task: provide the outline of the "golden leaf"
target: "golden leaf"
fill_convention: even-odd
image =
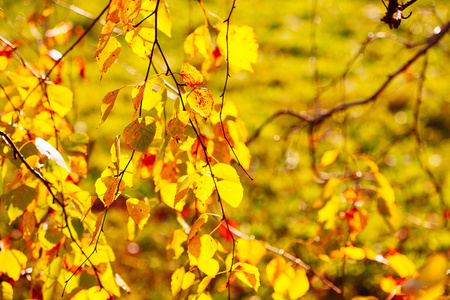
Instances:
[[[101,126],[106,120],[111,112],[117,98],[118,94],[122,88],[120,88],[107,93],[107,95],[102,99],[101,110],[101,119],[97,128]]]
[[[242,26],[230,25],[228,32],[228,52],[227,49],[227,43],[226,39],[227,31],[227,24],[218,24],[217,27],[219,31],[216,42],[222,55],[227,59],[227,52],[229,55],[229,59],[228,57],[230,67],[233,72],[240,72],[242,69],[253,73],[252,64],[256,63],[258,58],[258,45],[256,36],[253,29],[248,26]]]
[[[260,273],[257,267],[253,265],[245,263],[237,263],[233,266],[233,270],[235,270],[235,274],[237,277],[239,279],[247,285],[252,288],[257,292],[260,286]]]
[[[197,85],[200,85],[204,83],[204,79],[203,76],[195,67],[188,63],[183,63],[181,67],[181,69],[179,73],[182,77],[184,83],[188,86],[193,87]]]
[[[168,241],[166,248],[166,250],[173,250],[174,256],[173,254],[173,259],[178,259],[180,256],[184,251],[184,247],[180,245],[187,240],[187,236],[185,232],[183,230],[177,229],[172,234]]]
[[[151,53],[155,39],[155,29],[150,27],[139,27],[130,31],[126,34],[125,39],[128,43],[130,47],[137,55],[143,59],[146,59]]]
[[[186,98],[188,103],[193,111],[202,117],[206,119],[210,116],[213,109],[214,102],[213,97],[211,93],[208,89],[202,88],[194,88],[191,92],[187,94]]]
[[[327,166],[331,164],[336,160],[338,156],[340,151],[336,149],[334,150],[330,150],[325,152],[321,158],[321,160],[319,166],[320,167],[322,168]]]
[[[239,239],[236,244],[236,256],[239,262],[247,262],[253,265],[257,265],[266,253],[266,249],[262,243],[258,241],[254,240]]]
[[[126,202],[127,209],[130,216],[138,226],[141,231],[146,224],[150,216],[150,205],[143,201],[133,198],[129,198]]]
[[[119,55],[121,50],[121,46],[120,44],[115,37],[110,37],[101,51],[97,53],[95,57],[97,61],[97,65],[99,69],[100,73],[105,73],[109,68],[115,61]]]

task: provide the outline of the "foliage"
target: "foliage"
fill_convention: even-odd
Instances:
[[[1,30],[0,61],[0,133],[2,137],[0,224],[0,296],[5,299],[30,297],[40,299],[66,298],[85,299],[140,298],[213,299],[231,298],[316,299],[438,299],[448,293],[449,205],[447,198],[449,184],[444,164],[448,151],[447,99],[449,74],[442,61],[449,62],[448,53],[450,24],[439,20],[443,10],[425,1],[411,1],[404,5],[390,0],[388,11],[376,13],[375,1],[326,1],[267,3],[229,1],[225,4],[188,1],[191,21],[197,25],[183,25],[182,0],[112,0],[103,8],[88,2],[89,11],[99,11],[97,18],[75,6],[56,1],[29,8],[25,29],[14,23],[13,4],[0,15],[15,33]],[[394,11],[408,9],[414,10],[412,18],[401,23]],[[355,54],[338,65],[340,46]],[[371,24],[378,26],[362,43],[354,44]],[[84,121],[83,107],[97,111],[94,119]],[[61,23],[61,13],[81,14]],[[125,80],[120,66],[134,74]],[[386,43],[397,43],[387,50]],[[283,14],[284,20],[272,17]],[[238,24],[247,18],[249,24]]]

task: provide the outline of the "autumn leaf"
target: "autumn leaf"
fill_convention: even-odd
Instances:
[[[129,198],[126,202],[127,209],[129,214],[138,226],[141,231],[146,224],[150,216],[150,205],[143,201],[133,198]]]
[[[73,92],[68,88],[63,86],[57,85],[48,85],[47,87],[48,103],[44,101],[44,106],[45,106],[52,110],[60,116],[63,117],[72,110],[73,102]]]
[[[36,138],[35,141],[35,145],[36,147],[42,155],[46,156],[48,159],[52,160],[67,171],[70,172],[61,154],[50,144],[41,138]]]
[[[207,275],[214,277],[218,273],[219,269],[219,262],[212,258],[217,250],[217,243],[211,236],[207,235],[197,235],[188,241],[188,253],[190,261],[191,266],[198,266],[199,269]]]
[[[143,59],[145,59],[150,55],[153,48],[153,44],[155,40],[155,29],[150,27],[144,27],[140,26],[130,31],[126,34],[125,39],[131,48],[137,55]]]
[[[15,281],[19,280],[22,270],[25,269],[27,261],[27,257],[21,252],[12,248],[11,250],[0,251],[0,274],[5,274],[9,277]]]
[[[258,268],[253,265],[245,263],[236,263],[232,268],[235,272],[236,277],[246,284],[247,285],[252,288],[257,292],[260,286],[260,273],[258,269]]]
[[[188,86],[192,87],[203,84],[204,80],[203,76],[195,67],[188,63],[183,63],[181,67],[181,69],[179,73],[182,77],[184,83]]]
[[[200,53],[205,56],[211,55],[212,50],[210,34],[207,25],[201,25],[194,30],[194,32],[189,35],[186,39],[184,43],[184,49],[186,54],[192,58],[196,58],[198,53]]]
[[[23,237],[24,241],[28,241],[33,233],[35,229],[35,222],[36,222],[34,214],[28,211],[25,211],[23,215],[22,222]]]
[[[156,125],[153,118],[149,117],[139,118],[135,120],[131,123],[124,129],[123,134],[125,140],[128,145],[134,149],[143,153],[147,153],[148,148],[152,142],[154,138],[156,131]]]
[[[172,138],[176,140],[180,140],[183,136],[189,123],[189,113],[186,111],[181,110],[177,110],[174,115],[169,121],[167,124],[167,132]]]
[[[218,194],[219,192],[221,198],[231,206],[235,208],[239,207],[240,204],[243,198],[243,188],[241,184],[236,182],[224,180],[217,182],[217,186]]]
[[[211,93],[208,89],[200,88],[196,88],[187,94],[186,98],[192,110],[199,115],[205,119],[209,117],[213,109],[214,102],[213,97]]]
[[[115,61],[119,55],[121,50],[121,46],[120,44],[115,37],[110,37],[101,51],[96,54],[95,57],[97,61],[97,65],[99,70],[101,74],[106,72]]]
[[[178,259],[180,256],[184,251],[184,247],[180,246],[183,242],[187,241],[187,236],[185,232],[183,230],[177,229],[172,234],[167,243],[166,250],[172,250],[174,255],[173,256],[174,259]]]
[[[408,257],[403,254],[399,253],[396,253],[392,255],[389,255],[386,257],[388,261],[390,266],[396,271],[401,278],[404,278],[409,277],[416,273],[416,269],[415,265]]]
[[[157,0],[142,0],[141,10],[141,14],[147,18],[150,14],[150,18],[147,19],[149,24],[155,24],[155,13],[156,5],[159,1],[158,12],[157,10],[158,15],[157,26],[158,30],[164,33],[170,38],[171,36],[172,23],[168,5],[165,0],[155,1]]]
[[[340,151],[336,149],[334,150],[330,150],[325,152],[321,158],[319,166],[320,167],[322,168],[327,166],[331,164],[336,160],[338,156]]]
[[[258,45],[256,36],[253,28],[248,26],[229,25],[228,36],[228,50],[227,47],[227,24],[224,23],[216,25],[219,30],[216,42],[220,50],[222,56],[229,60],[230,68],[235,73],[244,70],[253,73],[252,64],[256,64],[258,57]]]
[[[238,239],[236,243],[236,256],[239,262],[247,262],[253,265],[257,265],[265,255],[267,251],[263,244],[261,242],[254,240]]]
[[[98,234],[103,222],[105,211],[101,211],[98,215],[96,221],[93,234],[92,233],[92,238],[90,244],[92,244],[97,237]]]
[[[101,110],[101,119],[97,128],[101,126],[106,120],[111,112],[117,98],[118,94],[122,88],[120,88],[107,93],[107,95],[102,99]]]

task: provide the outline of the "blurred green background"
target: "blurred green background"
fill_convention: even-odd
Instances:
[[[405,11],[414,13],[396,30],[390,30],[388,25],[380,22],[385,10],[381,0],[326,0],[270,1],[239,0],[231,18],[231,24],[254,27],[260,45],[258,63],[254,65],[254,74],[245,73],[231,74],[225,100],[234,102],[251,136],[269,116],[281,109],[291,109],[297,112],[312,112],[370,96],[377,90],[387,77],[414,55],[439,26],[450,19],[450,8],[447,1],[420,0]],[[355,245],[367,247],[381,253],[391,246],[399,249],[420,267],[429,255],[436,251],[447,251],[450,247],[450,234],[442,219],[444,202],[449,207],[450,118],[450,40],[447,34],[429,53],[419,118],[419,128],[424,147],[419,149],[411,132],[424,58],[420,59],[405,72],[396,78],[375,102],[337,114],[316,128],[317,136],[316,162],[326,150],[339,149],[340,153],[336,162],[321,171],[330,174],[368,170],[354,159],[356,154],[367,154],[376,162],[395,190],[399,216],[395,229],[404,232],[401,238],[390,230],[379,213],[375,199],[366,199],[364,206],[369,212],[369,223],[355,241]],[[238,209],[226,207],[227,216],[238,222],[240,231],[282,249],[295,239],[311,240],[318,236],[317,207],[312,206],[321,196],[324,182],[315,178],[311,166],[308,128],[290,116],[281,116],[269,124],[249,145],[252,156],[250,171],[253,181],[240,172],[245,192],[244,201]],[[123,89],[108,120],[98,129],[101,99],[108,92],[123,86],[141,83],[145,76],[147,62],[132,54],[123,37],[118,36],[123,48],[120,58],[101,79],[93,57],[102,25],[96,25],[86,38],[65,58],[63,83],[74,91],[74,108],[68,117],[76,130],[88,134],[92,142],[88,159],[89,175],[80,183],[83,188],[95,194],[94,182],[110,161],[109,151],[114,139],[132,119],[131,87]],[[170,299],[170,276],[178,266],[165,251],[168,236],[178,225],[173,211],[161,205],[153,209],[149,223],[132,243],[127,242],[126,211],[120,205],[108,215],[105,234],[116,255],[115,268],[133,291],[123,299]],[[86,15],[79,15],[73,5],[95,16],[103,9],[107,1],[63,1],[59,4],[51,1],[0,1],[1,17],[0,34],[11,41],[20,40],[19,50],[27,61],[36,61],[39,55],[40,38],[45,30],[41,25],[34,27],[28,22],[33,13],[40,13],[44,8],[54,7],[55,13],[50,16],[46,25],[50,28],[63,21],[70,21],[74,26],[86,29],[93,20]],[[171,67],[176,71],[184,61],[189,61],[183,50],[183,42],[187,35],[204,22],[203,12],[195,0],[167,0],[173,21],[172,39],[160,34],[160,41]],[[346,295],[372,295],[383,298],[388,295],[379,289],[379,279],[386,274],[388,268],[371,261],[349,261],[346,267]],[[306,245],[294,244],[287,250],[318,270],[326,272],[333,282],[340,285],[342,260],[334,260],[328,264],[320,261]],[[260,263],[263,284],[258,294],[237,283],[233,291],[234,299],[269,299],[273,290],[266,285],[264,263]],[[212,92],[218,104],[225,79],[225,69],[222,65],[206,85]],[[223,19],[228,15],[231,0],[205,0],[205,7]],[[343,233],[336,233],[331,243],[321,250],[327,253],[344,245],[348,237]],[[336,195],[350,187],[373,186],[374,182],[366,179],[348,181],[337,188]],[[151,182],[137,182],[137,197],[154,197]],[[333,295],[326,292],[309,293],[304,299],[332,299]],[[86,78],[81,78],[76,63],[77,56],[84,58]],[[441,194],[417,158],[422,160],[437,181]],[[74,34],[66,45],[54,45],[62,54],[76,38]],[[372,37],[361,54],[357,56],[367,38]],[[220,213],[218,205],[211,205],[211,212]],[[270,253],[264,258],[265,263],[276,255]],[[214,299],[225,299],[225,295],[214,294]],[[191,63],[199,65],[200,60]]]

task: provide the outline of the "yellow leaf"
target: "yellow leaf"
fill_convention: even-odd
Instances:
[[[204,83],[204,79],[203,76],[195,67],[188,63],[183,63],[181,67],[181,69],[179,73],[180,74],[182,78],[184,83],[188,86],[193,87],[197,85],[200,85]]]
[[[254,240],[238,239],[236,243],[236,256],[239,262],[247,262],[253,265],[257,265],[266,253],[266,249],[262,243],[258,241]]]
[[[377,300],[379,299],[373,296],[357,296],[350,299],[353,300]]]
[[[13,249],[14,250],[10,250],[0,251],[0,274],[5,274],[9,277],[15,281],[19,280],[22,270],[26,268],[27,257],[21,252],[17,250]]]
[[[185,272],[183,279],[181,287],[182,290],[185,290],[191,287],[193,284],[195,280],[195,274],[191,272],[187,272],[186,274]]]
[[[205,119],[209,117],[213,109],[214,102],[213,97],[211,93],[208,89],[202,88],[195,88],[189,93],[188,93],[186,98],[192,110],[199,115]]]
[[[106,21],[108,22],[112,22],[116,24],[120,22],[120,11],[124,9],[123,5],[124,0],[111,0],[110,3],[106,17]]]
[[[400,253],[396,253],[393,255],[391,255],[387,257],[389,264],[398,274],[401,278],[404,278],[409,277],[416,273],[416,268],[414,263],[406,256]]]
[[[270,286],[274,285],[275,281],[280,274],[284,272],[284,268],[285,269],[287,264],[283,257],[279,256],[277,256],[277,257],[271,260],[266,266],[266,272],[267,280]]]
[[[197,199],[198,199],[204,203],[210,197],[213,192],[215,188],[214,182],[211,176],[207,175],[204,175],[196,179],[194,190],[193,191]]]
[[[129,29],[133,28],[134,24],[134,22],[139,13],[141,6],[141,0],[123,0],[124,8],[119,10],[119,14],[122,26],[124,31],[128,31]]]
[[[108,92],[106,96],[102,99],[101,110],[101,119],[97,128],[101,126],[106,120],[111,112],[117,98],[118,94],[122,88],[121,88],[110,92]]]
[[[194,32],[189,35],[186,39],[184,43],[184,49],[186,54],[192,58],[196,58],[198,53],[202,53],[205,57],[210,55],[212,51],[211,40],[209,31],[207,25],[202,25],[197,27]]]
[[[172,296],[174,297],[181,291],[181,287],[183,282],[183,280],[185,273],[184,267],[180,267],[182,268],[179,268],[172,274],[171,279],[171,286]]]
[[[6,281],[2,281],[1,283],[0,292],[0,298],[6,300],[13,300],[13,289],[11,284]]]
[[[331,164],[336,160],[338,156],[340,151],[336,149],[334,150],[330,150],[325,152],[322,157],[320,162],[319,167],[325,167]]]
[[[227,164],[219,163],[212,167],[212,172],[216,178],[222,179],[238,183],[240,182],[239,177],[235,169],[231,166]]]
[[[198,287],[197,294],[203,293],[206,288],[209,284],[213,278],[214,277],[209,276],[205,276],[201,281]]]
[[[224,180],[217,182],[217,186],[218,192],[220,195],[221,199],[228,203],[231,207],[237,208],[240,204],[243,198],[243,188],[241,184],[240,183]]]
[[[235,273],[238,279],[239,279],[247,285],[252,288],[257,292],[260,286],[260,273],[257,267],[253,265],[245,263],[238,263],[233,266],[233,270],[235,270]]]
[[[111,295],[103,288],[98,287],[100,286],[93,286],[95,287],[92,287],[88,290],[82,290],[77,293],[72,299],[73,300],[107,300],[111,298]]]
[[[291,282],[291,284],[288,291],[290,299],[297,299],[301,297],[306,294],[307,290],[308,291],[310,286],[308,278],[304,269],[303,268],[299,268],[296,273],[295,276]]]
[[[107,21],[105,25],[103,27],[99,38],[99,42],[98,42],[96,51],[95,55],[96,59],[101,53],[106,46],[113,32],[116,25],[116,24],[110,21]]]
[[[386,277],[381,278],[380,283],[380,288],[385,292],[391,294],[395,289],[397,294],[400,290],[400,286],[398,286],[397,282],[392,276],[388,276]]]
[[[69,88],[62,86],[52,84],[54,85],[47,85],[48,102],[44,102],[44,106],[46,107],[49,105],[51,107],[47,107],[50,109],[57,113],[59,116],[63,117],[72,110],[73,102],[73,92]]]
[[[126,34],[125,39],[128,43],[130,47],[137,55],[143,59],[146,59],[150,55],[152,50],[155,47],[153,46],[155,39],[155,29],[150,27],[143,27],[139,27],[134,29],[130,31]]]
[[[134,221],[138,226],[141,231],[147,222],[150,216],[150,205],[143,201],[133,198],[129,198],[126,202],[127,209],[129,214]]]
[[[230,67],[233,72],[240,72],[242,69],[253,73],[252,64],[256,63],[258,58],[258,45],[256,36],[253,29],[248,26],[242,26],[230,25],[228,33],[228,52],[227,49],[227,41],[226,43],[227,28],[227,24],[218,24],[217,27],[219,31],[216,42],[222,55],[227,59],[227,52],[229,55],[229,61]]]
[[[348,258],[356,260],[360,260],[364,259],[366,255],[364,250],[361,248],[356,247],[352,246],[348,246],[346,247],[342,247],[341,250],[345,255],[346,258]]]
[[[219,262],[212,258],[217,250],[217,244],[211,236],[207,235],[196,235],[189,241],[188,246],[188,253],[191,266],[198,266],[199,269],[207,275],[214,277],[218,273],[219,269]]]
[[[34,214],[30,212],[26,211],[25,211],[22,218],[22,223],[23,237],[24,241],[28,241],[30,239],[31,235],[34,231],[35,227],[35,222],[36,222]]]
[[[142,109],[149,111],[154,108],[159,104],[161,104],[165,94],[166,90],[165,84],[163,80],[159,77],[154,77],[146,82],[143,97]]]
[[[183,201],[180,201],[175,204],[175,198],[177,190],[177,184],[175,183],[171,183],[164,185],[164,186],[161,190],[161,197],[163,202],[170,207],[180,212],[182,211],[185,204],[187,204]]]
[[[101,73],[105,73],[109,68],[115,61],[119,55],[121,50],[121,46],[120,44],[115,37],[110,37],[107,42],[105,46],[95,57],[97,61],[97,65],[100,72]]]
[[[325,223],[324,228],[327,229],[334,229],[335,227],[336,216],[339,210],[340,198],[336,196],[334,197],[328,201],[324,207],[318,211],[318,221],[321,223]]]
[[[171,30],[172,24],[169,10],[167,2],[163,0],[159,0],[158,13],[157,28],[169,37],[171,37]],[[155,20],[154,13],[156,6],[157,0],[142,0],[141,10],[141,14],[146,17],[153,13],[151,17],[147,19],[149,24],[155,24]]]
[[[185,232],[183,230],[177,229],[172,234],[168,241],[166,248],[166,250],[173,250],[174,256],[173,254],[173,259],[177,260],[184,251],[184,247],[180,246],[183,242],[187,241],[187,236]]]

